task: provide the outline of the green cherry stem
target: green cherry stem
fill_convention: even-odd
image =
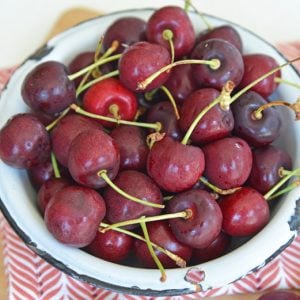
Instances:
[[[176,118],[178,121],[180,118],[179,112],[178,110],[175,99],[174,98],[169,90],[166,86],[162,85],[160,88],[167,96],[173,107]]]
[[[286,80],[279,77],[275,77],[274,80],[275,83],[281,83],[289,85],[296,88],[300,89],[300,84],[297,84]]]
[[[57,118],[48,125],[45,127],[47,131],[49,131],[54,128],[61,119],[67,115],[67,114],[70,110],[69,106],[68,108],[67,108],[60,114],[58,118]]]
[[[230,81],[225,84],[219,96],[203,109],[194,120],[190,126],[183,139],[182,138],[181,144],[186,145],[187,145],[188,142],[192,133],[200,121],[208,111],[218,104],[220,103],[221,107],[224,106],[225,111],[227,108],[226,102],[228,102],[228,98],[230,98],[230,94],[234,88],[234,83]],[[225,105],[222,105],[222,101],[223,101]]]
[[[152,244],[151,246],[151,241],[149,236],[146,224],[144,220],[145,217],[141,217],[141,221],[140,225],[142,229],[145,239],[148,249],[154,261],[161,273],[161,277],[160,280],[161,282],[165,282],[167,277],[166,278],[166,273],[164,268],[162,264],[158,258],[154,250]]]
[[[54,173],[54,177],[57,178],[61,178],[61,176],[58,166],[56,158],[53,152],[51,152],[51,162]]]
[[[171,53],[171,63],[175,62],[174,61],[175,54],[173,38],[174,36],[173,32],[169,29],[165,29],[162,34],[163,34],[163,38],[167,41],[169,42],[170,49]]]
[[[268,198],[268,200],[270,200],[282,195],[289,192],[297,187],[299,187],[300,185],[300,181],[299,179],[295,181],[291,183],[291,184],[284,188],[279,191]]]
[[[143,205],[158,208],[162,208],[166,207],[164,205],[151,202],[137,198],[129,194],[122,190],[112,182],[108,175],[106,170],[101,170],[96,174],[100,177],[116,192],[125,198],[131,201],[133,201]]]
[[[186,267],[186,261],[179,256],[166,249],[163,248],[151,241],[151,244],[154,248],[168,256],[171,259],[180,267],[182,268]],[[114,228],[113,230],[117,231],[118,232],[123,233],[141,241],[146,242],[145,238],[131,231],[121,228]],[[104,228],[108,227],[110,225],[102,222],[101,222],[99,231],[101,232],[101,227]]]
[[[156,216],[144,217],[143,221],[146,222],[150,222],[162,220],[167,220],[175,218],[182,218],[187,219],[191,217],[192,215],[192,211],[188,209],[186,209],[186,210],[175,213],[158,215]],[[138,219],[132,219],[109,225],[108,227],[102,230],[101,231],[101,232],[105,232],[112,229],[129,225],[140,224],[141,220],[141,218],[136,218]]]
[[[129,125],[133,126],[137,126],[147,128],[156,130],[158,133],[161,129],[161,123],[159,122],[153,123],[133,122],[124,120],[120,120],[113,118],[95,114],[88,112],[82,109],[82,108],[75,104],[71,104],[70,107],[73,110],[77,113],[91,118],[96,119],[102,120],[119,124]]]
[[[284,177],[268,191],[264,196],[264,197],[267,201],[279,188],[293,176],[297,176],[299,174],[300,170],[300,168],[297,168],[289,173],[289,174]]]
[[[292,172],[294,171],[287,170],[282,167],[280,168],[279,168],[278,172],[280,177],[284,177],[288,175]],[[300,169],[299,171],[297,174],[293,174],[296,176],[300,176]]]
[[[223,190],[219,188],[211,183],[204,177],[202,175],[199,180],[205,185],[218,194],[223,195],[227,195],[235,193],[235,192],[241,188],[242,187],[230,188],[232,189]]]
[[[200,60],[186,59],[188,60],[183,60],[177,61],[163,67],[159,70],[151,75],[143,81],[139,83],[137,89],[142,90],[143,90],[154,80],[163,73],[179,65],[188,64],[203,64],[208,65],[211,69],[216,70],[221,66],[221,63],[219,59],[204,60]]]

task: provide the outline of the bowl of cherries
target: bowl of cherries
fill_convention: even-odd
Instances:
[[[236,280],[270,261],[295,239],[299,225],[300,134],[299,74],[292,64],[300,58],[288,61],[271,45],[253,33],[233,23],[200,13],[188,5],[184,8],[170,5],[155,9],[128,10],[102,16],[82,23],[58,35],[33,54],[17,69],[1,94],[0,141],[0,207],[12,227],[33,251],[58,268],[76,278],[95,285],[121,292],[142,295],[178,295],[219,287]]]

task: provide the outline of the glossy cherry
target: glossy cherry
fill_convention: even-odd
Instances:
[[[138,104],[136,94],[126,88],[118,79],[112,78],[108,78],[97,83],[91,86],[86,92],[83,97],[83,107],[86,111],[108,117],[131,121],[134,120],[137,110]],[[98,121],[106,127],[114,127],[115,123],[100,120]]]
[[[220,105],[216,105],[205,114],[196,127],[193,131],[191,137],[192,142],[197,144],[201,144],[211,142],[218,139],[228,136],[231,132],[234,126],[234,122],[233,115],[230,109],[226,110],[222,109]],[[180,127],[183,132],[187,131],[195,119],[203,109],[207,106],[221,94],[218,90],[210,88],[204,88],[196,91],[189,96],[185,101],[182,106],[181,111],[181,117],[179,121]]]
[[[159,87],[166,82],[169,76],[170,72],[164,72],[159,76],[150,84],[144,89],[140,90],[139,84],[151,75],[165,66],[171,63],[171,58],[168,50],[164,47],[160,45],[152,43],[146,42],[137,42],[126,49],[123,53],[119,61],[119,67],[118,65],[120,79],[123,84],[129,89],[135,92],[149,91]]]
[[[176,141],[169,137],[165,137],[160,141],[155,143],[149,153],[147,161],[147,172],[162,189],[171,192],[180,192],[192,188],[203,173],[205,164],[203,151],[199,147],[188,145],[184,145],[177,141]]]
[[[179,241],[194,248],[199,248],[199,249],[208,247],[217,237],[220,233],[222,224],[222,214],[218,204],[209,193],[203,190],[194,189],[176,195],[168,202],[167,209],[168,214],[187,210],[192,215],[185,219],[181,218],[171,219],[169,221],[170,227],[173,233]]]
[[[150,240],[152,242],[169,251],[178,256],[188,263],[191,257],[192,252],[192,248],[188,246],[183,244],[176,239],[169,226],[168,222],[164,221],[158,221],[154,222],[147,223],[147,228]],[[147,244],[143,241],[136,239],[134,242],[133,249],[135,256],[141,265],[150,268],[156,268],[156,265],[148,249]],[[167,255],[158,250],[154,249],[157,256],[165,268],[173,268],[177,266],[175,261],[171,260]]]
[[[73,141],[69,150],[68,167],[71,175],[75,181],[82,185],[97,189],[105,186],[106,182],[97,174],[101,170],[106,170],[109,177],[112,181],[116,176],[119,169],[120,157],[119,150],[113,139],[106,133],[99,129],[91,129],[83,132],[76,136],[76,137]]]
[[[68,78],[68,72],[66,66],[59,62],[55,61],[48,61],[38,65],[27,74],[23,82],[21,91],[23,99],[27,105],[35,111],[41,111],[48,114],[53,114],[61,112],[71,104],[76,101],[75,88],[75,83]]]
[[[257,300],[300,300],[300,295],[297,294],[291,291],[277,290],[273,290],[275,291],[271,291],[267,292],[258,298]]]
[[[44,162],[50,157],[50,138],[43,124],[36,117],[31,114],[24,113],[15,115],[9,119],[0,132],[0,157],[3,162],[15,168],[27,169]]]
[[[161,8],[156,10],[150,17],[147,23],[146,32],[147,40],[150,42],[159,44],[165,46],[170,52],[170,45],[169,41],[164,38],[164,30],[170,30],[173,35],[172,41],[174,45],[174,51],[176,60],[177,59],[189,54],[194,46],[195,42],[195,33],[192,22],[187,14],[182,7],[175,6],[165,6]]]
[[[242,186],[246,181],[250,173],[252,166],[252,152],[246,141],[236,137],[227,137],[222,139],[217,140],[206,145],[202,148],[205,156],[205,170],[204,175],[211,183],[222,189],[228,189]]]
[[[106,212],[105,203],[102,197],[95,190],[80,186],[66,186],[55,193],[46,207],[44,219],[48,229],[55,238],[61,243],[76,247],[84,247],[91,243],[95,237],[100,223],[104,217]]]
[[[222,229],[228,234],[232,236],[240,236],[240,237],[253,235],[259,232],[268,222],[270,217],[270,213],[268,204],[263,195],[254,189],[249,187],[243,187],[232,194],[222,197],[219,203],[223,216],[223,220]]]

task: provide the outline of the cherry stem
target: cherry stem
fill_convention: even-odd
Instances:
[[[103,59],[101,57],[99,60],[88,66],[75,73],[71,74],[68,76],[69,80],[73,80],[83,75],[91,70],[92,70],[99,66],[115,60],[118,60],[121,56],[121,54],[117,54]]]
[[[77,97],[85,90],[95,84],[99,82],[112,77],[117,76],[119,75],[119,71],[117,70],[110,72],[106,74],[96,78],[95,79],[90,81],[84,85],[77,89],[76,94]]]
[[[158,90],[159,89],[154,89],[150,91],[149,91],[144,94],[145,98],[147,101],[151,101],[153,97]]]
[[[205,185],[211,189],[216,193],[222,195],[227,195],[235,193],[238,190],[242,188],[240,187],[238,187],[225,190],[221,189],[209,182],[206,178],[202,176],[199,180]]]
[[[154,216],[146,217],[144,217],[143,221],[146,222],[150,222],[162,220],[167,220],[177,218],[182,218],[187,219],[191,217],[192,216],[192,212],[190,209],[186,209],[186,210],[175,213],[158,215]],[[140,224],[141,220],[141,218],[136,218],[138,219],[133,219],[124,221],[117,223],[112,224],[110,225],[106,228],[100,231],[103,232],[103,233],[107,231],[115,228],[122,227],[129,225],[131,225]]]
[[[172,31],[169,29],[165,29],[162,34],[163,34],[163,38],[167,41],[169,42],[170,49],[171,53],[171,63],[175,62],[174,61],[175,53],[174,48],[174,44],[173,39],[174,35]]]
[[[300,57],[298,57],[285,63],[273,69],[255,80],[235,94],[231,99],[229,105],[232,103],[242,95],[249,90],[258,83],[273,74],[285,67],[299,60],[300,60]]]
[[[294,87],[300,89],[300,85],[286,80],[279,77],[275,77],[274,80],[275,83],[283,83]]]
[[[139,90],[143,90],[154,80],[163,73],[179,65],[188,64],[203,64],[208,65],[211,69],[216,70],[221,66],[221,63],[219,59],[204,60],[200,60],[186,59],[188,60],[183,60],[174,62],[161,68],[161,69],[156,72],[155,72],[143,81],[139,83],[138,84],[137,89]]]
[[[145,239],[148,249],[154,261],[161,273],[161,277],[160,280],[161,282],[165,282],[167,277],[166,278],[166,273],[164,268],[162,264],[158,258],[151,244],[151,241],[148,232],[146,224],[144,220],[145,217],[141,217],[141,221],[140,225],[142,229]]]
[[[51,152],[51,162],[54,173],[54,177],[57,178],[61,178],[61,176],[58,166],[56,158],[53,152]]]
[[[57,118],[48,125],[45,127],[47,131],[49,131],[54,128],[61,119],[67,115],[67,114],[70,110],[69,106],[68,108],[67,108],[60,114],[58,118]]]
[[[289,174],[284,177],[268,191],[264,196],[264,197],[267,201],[279,188],[293,176],[298,175],[300,171],[300,168],[297,168],[289,173]]]
[[[169,90],[166,86],[163,85],[159,88],[162,89],[167,96],[171,103],[173,107],[176,118],[178,121],[180,118],[179,112],[178,110],[175,99],[174,98]]]
[[[165,137],[165,133],[162,133],[157,132],[149,134],[146,138],[146,142],[150,150],[152,148],[155,143],[161,140]]]
[[[116,192],[125,198],[131,201],[133,201],[141,204],[147,206],[158,208],[162,208],[166,207],[164,205],[151,202],[137,198],[129,194],[122,190],[117,186],[113,183],[107,174],[107,170],[101,170],[96,174],[99,176]]]
[[[192,133],[200,121],[209,110],[219,103],[224,110],[228,110],[227,103],[229,98],[230,100],[230,94],[234,88],[234,86],[233,82],[229,81],[228,81],[223,88],[219,96],[203,109],[194,120],[190,126],[183,139],[180,144],[186,145],[188,142]]]
[[[279,167],[278,173],[280,177],[283,177],[288,175],[292,172],[294,171],[287,170],[282,167],[280,169]],[[300,176],[300,170],[299,173],[295,174],[296,176]]]
[[[120,118],[119,111],[119,106],[116,104],[111,104],[109,107],[109,111],[113,116],[115,119],[120,120],[121,116]]]
[[[174,196],[175,195],[171,195],[163,197],[164,202],[165,201],[168,201],[172,199]]]
[[[299,187],[300,185],[300,180],[296,180],[285,188],[279,191],[268,198],[268,200],[270,200],[282,195],[289,192],[297,187]]]
[[[91,113],[84,110],[82,108],[75,104],[71,104],[70,107],[72,109],[77,113],[94,119],[97,119],[114,123],[127,125],[136,126],[153,129],[157,131],[158,133],[161,129],[161,122],[151,123],[135,122],[123,120],[120,120],[109,117],[104,116],[96,114]]]
[[[186,261],[179,256],[166,249],[163,248],[151,241],[151,244],[154,248],[168,256],[171,259],[180,267],[182,268],[186,267]],[[114,228],[115,231],[125,234],[141,241],[146,242],[145,238],[131,231],[121,228]],[[100,227],[104,227],[105,228],[109,226],[108,224],[102,222],[100,225]],[[99,231],[101,232],[101,228]]]

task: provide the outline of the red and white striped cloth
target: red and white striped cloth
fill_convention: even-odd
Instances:
[[[13,300],[35,300],[39,299],[44,300],[55,299],[88,300],[152,300],[155,297],[137,296],[120,294],[92,286],[76,280],[56,269],[34,253],[22,242],[9,225],[2,214],[0,212],[0,228],[2,236],[5,272],[8,284],[8,299]],[[300,236],[295,239],[293,243],[278,256],[273,260],[262,268],[233,283],[220,288],[194,294],[172,297],[158,297],[154,299],[161,300],[177,300],[198,299],[204,297],[210,297],[228,294],[237,294],[252,293],[265,290],[282,289],[300,289]],[[300,43],[293,43],[288,45],[281,44],[277,47],[289,58],[293,58],[300,55]],[[14,69],[13,68],[0,70],[0,91],[6,82],[8,80]],[[300,62],[297,67],[300,69]]]

